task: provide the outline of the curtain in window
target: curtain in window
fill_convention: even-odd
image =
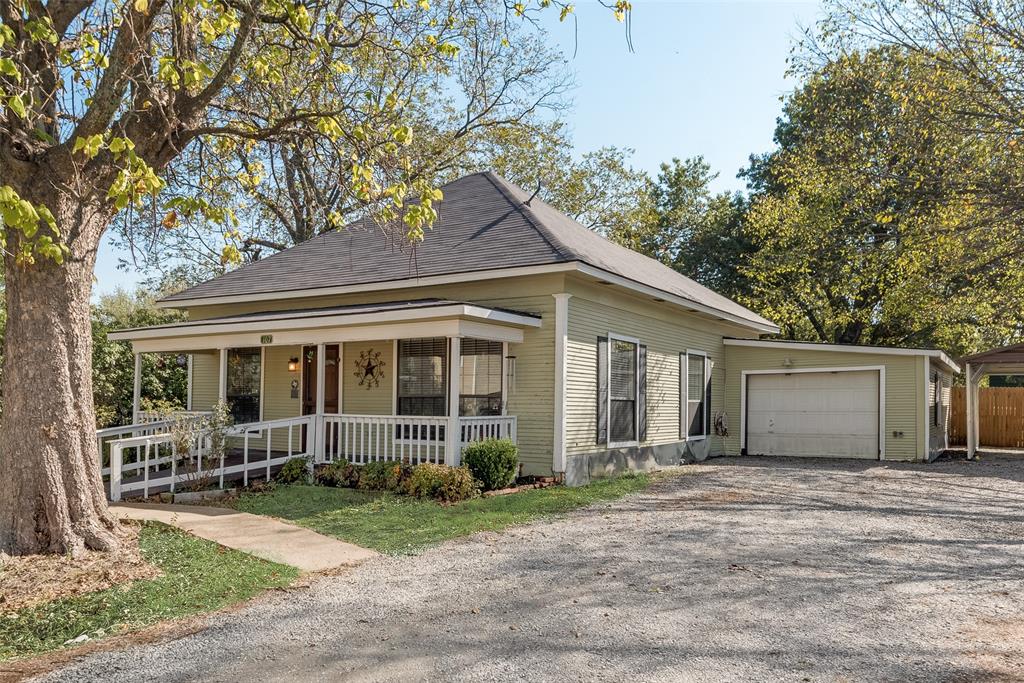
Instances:
[[[707,422],[706,407],[708,384],[706,376],[706,370],[705,357],[697,354],[689,354],[687,362],[687,412],[688,436],[702,436],[706,435]]]
[[[502,343],[484,340],[464,338],[461,342],[461,367],[460,414],[467,416],[485,416],[500,415],[502,411]]]
[[[233,419],[236,424],[258,422],[260,418],[261,348],[249,348],[229,349],[227,361],[227,374],[226,399]]]
[[[447,359],[447,338],[410,339],[399,341],[398,360],[398,415],[441,416],[446,415]]]
[[[610,356],[610,381],[609,386],[610,396],[609,439],[613,442],[627,442],[637,440],[636,423],[637,377],[637,347],[635,343],[612,339],[611,343]]]

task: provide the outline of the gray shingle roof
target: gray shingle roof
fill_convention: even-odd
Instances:
[[[439,218],[422,243],[412,252],[391,244],[385,235],[371,223],[356,223],[342,230],[318,236],[296,246],[165,298],[163,302],[172,303],[194,299],[330,288],[496,269],[580,262],[760,325],[774,325],[769,321],[656,261],[609,241],[536,198],[526,205],[531,194],[491,172],[468,175],[443,187],[444,199],[438,204]]]

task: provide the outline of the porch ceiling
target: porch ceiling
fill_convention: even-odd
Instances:
[[[523,329],[541,327],[541,319],[538,315],[450,300],[426,299],[421,300],[244,314],[147,327],[119,330],[109,333],[109,339],[131,341],[136,352],[181,351],[238,347],[447,336],[471,337],[516,343],[522,342]],[[267,334],[273,338],[269,343],[265,339]]]

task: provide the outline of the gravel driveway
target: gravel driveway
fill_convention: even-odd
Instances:
[[[926,466],[785,459],[733,458],[682,468],[685,474],[662,481],[644,493],[554,520],[452,542],[415,557],[380,558],[347,573],[212,619],[209,629],[176,641],[92,656],[48,679],[69,681],[456,680],[783,680],[787,681],[920,680],[1024,680],[1024,459],[937,463]]]

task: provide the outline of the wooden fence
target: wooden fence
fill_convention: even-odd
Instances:
[[[979,391],[979,432],[980,446],[1018,448],[1024,448],[1024,387],[981,387]],[[965,387],[960,386],[952,388],[950,413],[949,436],[951,445],[966,445],[966,400]]]

